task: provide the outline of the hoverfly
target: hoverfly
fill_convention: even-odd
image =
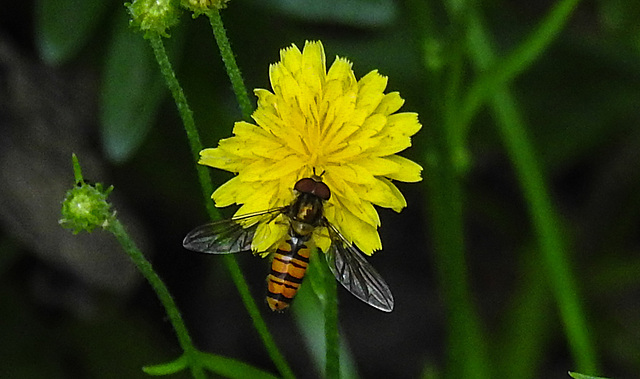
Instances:
[[[378,309],[387,312],[393,311],[394,299],[387,284],[372,266],[365,260],[361,251],[344,237],[336,227],[328,222],[323,213],[324,203],[332,196],[329,187],[323,182],[321,177],[315,174],[311,177],[300,179],[294,186],[297,197],[290,205],[236,217],[203,225],[189,232],[182,243],[184,247],[193,251],[212,254],[229,254],[250,251],[254,235],[258,226],[257,222],[245,229],[242,224],[270,215],[276,217],[282,214],[289,224],[288,234],[280,244],[273,257],[270,273],[267,278],[267,302],[272,311],[283,311],[289,306],[302,282],[309,262],[310,252],[309,242],[314,230],[319,227],[326,227],[332,243],[327,252],[327,262],[336,279],[357,298]]]

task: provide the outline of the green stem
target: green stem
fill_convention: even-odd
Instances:
[[[460,143],[460,131],[455,121],[459,106],[460,87],[464,69],[462,36],[458,36],[450,50],[451,58],[446,70],[442,74],[442,87],[440,91],[444,94],[440,109],[442,120],[438,129],[433,131],[436,137],[433,142],[438,159],[428,167],[435,175],[428,183],[430,188],[431,226],[434,232],[434,247],[438,270],[439,282],[446,300],[448,324],[448,367],[447,378],[489,378],[489,362],[482,324],[472,297],[469,282],[469,274],[467,270],[466,251],[464,239],[464,219],[465,199],[463,185],[466,162],[465,150]]]
[[[326,263],[326,256],[322,265],[324,283],[326,294],[324,305],[325,323],[326,357],[326,363],[325,377],[329,379],[336,379],[340,377],[340,349],[339,340],[338,315],[337,281]],[[326,254],[318,253],[323,256]]]
[[[546,280],[547,274],[544,265],[539,264],[539,253],[536,246],[527,246],[520,252],[519,276],[518,281],[515,285],[515,292],[504,315],[496,345],[496,356],[500,362],[495,373],[496,377],[503,378],[533,379],[539,377],[540,369],[545,359],[545,348],[551,341],[552,334],[559,328],[555,325],[554,318],[553,299],[550,295],[550,290]]]
[[[162,38],[158,35],[152,35],[149,40],[162,75],[172,95],[175,102],[184,126],[191,150],[192,156],[196,163],[199,159],[199,155],[203,147],[198,131],[195,124],[193,113],[190,108],[183,90],[179,83],[168,57]],[[196,169],[207,211],[212,218],[219,218],[219,213],[210,199],[210,196],[213,191],[213,186],[207,168],[201,165],[196,165]]]
[[[512,81],[533,63],[556,38],[558,34],[566,24],[580,0],[563,0],[556,3],[536,28],[516,49],[503,59],[497,62],[493,54],[484,57],[476,54],[476,64],[481,72],[467,91],[464,99],[459,120],[465,136],[469,125],[481,107],[494,90]],[[489,42],[480,25],[474,22],[475,18],[471,17],[468,26],[469,45],[479,44],[486,52],[489,46]]]
[[[437,270],[439,286],[443,294],[446,309],[448,349],[446,378],[489,378],[490,365],[481,322],[473,301],[469,284],[464,239],[464,196],[463,185],[465,157],[459,138],[460,132],[455,122],[459,106],[460,88],[463,76],[463,66],[464,39],[460,28],[452,30],[459,33],[451,44],[440,44],[447,46],[445,65],[425,65],[428,86],[426,86],[430,119],[427,123],[434,126],[425,130],[424,141],[426,145],[424,163],[427,190],[430,215],[430,226],[433,236],[435,266]],[[438,34],[433,25],[437,24],[435,13],[428,2],[412,0],[410,14],[414,22],[414,26],[425,42],[434,39]],[[430,62],[429,51],[425,50],[425,62]]]
[[[577,285],[572,272],[567,252],[561,233],[562,228],[549,197],[546,184],[531,144],[526,135],[526,128],[519,114],[513,98],[506,88],[496,92],[491,100],[491,106],[496,117],[501,134],[517,173],[539,243],[541,252],[548,271],[548,278],[558,306],[572,354],[578,369],[584,372],[595,373],[597,369],[596,357],[584,311],[580,302]]]
[[[255,301],[251,295],[247,284],[245,280],[235,257],[231,255],[225,255],[223,259],[232,277],[239,292],[246,309],[249,314],[258,333],[271,359],[282,376],[287,379],[295,377],[292,370],[277,346],[261,314]]]
[[[151,263],[148,261],[137,247],[119,220],[114,217],[109,223],[106,229],[115,235],[118,241],[142,274],[147,280],[153,288],[165,309],[171,323],[176,333],[180,345],[188,358],[192,360],[192,364],[190,366],[192,374],[195,378],[205,378],[204,372],[201,366],[197,362],[196,356],[198,352],[194,346],[180,313],[168,289],[153,269]]]
[[[226,255],[223,259],[245,306],[271,358],[283,377],[288,378],[294,378],[293,372],[280,352],[259,311],[256,302],[252,297],[245,279],[234,256]],[[198,161],[199,153],[203,148],[193,116],[183,91],[175,75],[166,52],[162,39],[157,35],[150,38],[151,45],[163,76],[178,108],[183,122],[194,160]],[[196,165],[204,199],[208,213],[211,219],[219,219],[219,213],[210,199],[210,195],[213,191],[213,184],[206,168],[200,165]]]
[[[219,10],[215,9],[211,9],[207,14],[209,18],[220,53],[225,66],[244,119],[249,120],[251,116],[253,109],[250,99],[239,68],[237,64],[220,15]]]
[[[434,146],[429,154],[437,154],[437,161],[428,156],[425,170],[430,179],[427,184],[429,188],[430,225],[433,232],[435,258],[439,283],[445,300],[448,330],[448,378],[488,378],[488,360],[481,325],[470,293],[463,235],[463,197],[460,179],[455,174],[455,164],[447,158],[451,155],[447,150]]]
[[[546,264],[550,285],[560,312],[571,351],[578,368],[585,372],[595,372],[597,367],[596,356],[589,334],[585,315],[579,299],[577,286],[570,267],[568,255],[561,233],[561,224],[554,210],[547,188],[546,181],[536,158],[533,147],[526,133],[526,128],[513,98],[508,89],[503,87],[495,90],[492,94],[490,103],[505,145],[515,169],[524,195],[543,258]],[[470,52],[478,71],[483,67],[483,60],[491,59],[496,56],[489,43],[469,43]],[[471,12],[472,29],[483,41],[489,41],[489,36],[477,12]]]

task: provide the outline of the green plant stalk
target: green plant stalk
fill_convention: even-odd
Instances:
[[[352,356],[349,350],[344,336],[339,337],[339,341],[333,342],[327,340],[329,335],[338,336],[337,292],[331,292],[331,283],[325,283],[327,274],[332,281],[336,291],[338,286],[335,278],[326,265],[326,255],[316,248],[312,254],[304,281],[291,308],[297,326],[306,342],[309,352],[321,377],[328,377],[326,372],[334,369],[327,370],[327,360],[336,361],[329,351],[339,349],[339,357],[340,377],[358,379],[357,369]],[[329,327],[333,330],[325,333],[327,304],[327,300],[335,301],[336,319]],[[337,346],[336,348],[327,347],[327,343]]]
[[[223,61],[225,65],[230,80],[244,119],[250,120],[253,109],[250,99],[239,68],[237,64],[232,50],[218,9],[211,9],[207,14]]]
[[[203,147],[192,113],[182,89],[173,70],[161,37],[156,34],[149,39],[162,74],[173,97],[183,122],[194,160],[198,162],[199,154]],[[245,306],[265,346],[269,355],[283,377],[288,378],[294,378],[293,372],[280,352],[259,311],[256,303],[252,297],[245,279],[234,256],[226,255],[223,259]],[[210,199],[210,195],[213,191],[213,185],[205,166],[196,165],[204,199],[208,213],[211,219],[219,219],[219,213]]]
[[[409,16],[416,34],[421,37],[425,63],[427,111],[422,122],[430,126],[422,132],[424,151],[425,182],[429,214],[429,226],[432,231],[434,258],[439,287],[443,295],[447,321],[447,369],[444,378],[489,378],[489,361],[481,324],[469,289],[464,239],[464,194],[462,185],[465,171],[459,168],[464,167],[465,156],[455,142],[459,133],[454,122],[458,111],[463,70],[464,35],[461,28],[451,29],[458,34],[452,42],[443,40],[443,35],[451,36],[451,30],[442,34],[436,28],[438,21],[432,2],[410,0]],[[440,45],[441,50],[424,49]]]
[[[500,324],[502,330],[500,334],[495,353],[496,361],[500,363],[495,377],[504,378],[533,379],[540,377],[539,370],[544,360],[546,346],[551,342],[551,338],[558,327],[554,321],[553,299],[550,295],[550,289],[547,282],[547,273],[543,265],[539,265],[539,252],[533,246],[526,246],[518,256],[522,258],[518,267],[519,277],[514,296],[510,300],[510,304]]]
[[[431,179],[425,182],[428,187],[430,218],[430,225],[433,232],[434,250],[438,279],[445,301],[448,330],[448,378],[488,378],[488,359],[482,336],[481,325],[470,294],[466,264],[464,240],[463,209],[464,200],[461,182],[461,177],[457,175],[456,165],[449,150],[451,146],[447,144],[446,121],[435,134],[425,158],[425,175]]]
[[[536,158],[533,147],[526,134],[526,128],[521,118],[515,101],[507,88],[496,88],[490,97],[490,104],[496,119],[499,130],[517,174],[529,211],[540,249],[548,271],[549,281],[562,319],[572,355],[579,369],[586,372],[596,372],[597,367],[596,356],[589,334],[585,314],[580,303],[577,286],[570,267],[568,256],[561,233],[561,224],[553,208],[547,189],[544,176]],[[471,31],[476,35],[468,44],[473,63],[479,71],[486,61],[493,63],[495,54],[491,47],[490,38],[478,13],[474,11],[470,13]]]
[[[561,0],[555,4],[545,17],[529,36],[521,43],[506,57],[497,62],[491,54],[487,56],[476,55],[476,64],[483,72],[474,80],[462,102],[462,111],[458,121],[463,129],[462,140],[466,139],[469,126],[472,120],[494,90],[512,81],[532,64],[556,38],[558,34],[565,26],[580,0]],[[477,28],[481,26],[474,22],[475,18],[471,18],[471,22],[467,25],[469,30],[470,45],[476,44],[487,45],[486,37],[482,31]]]
[[[448,330],[448,369],[446,378],[489,378],[488,360],[479,318],[470,295],[466,265],[463,231],[463,198],[460,180],[455,174],[455,164],[446,158],[450,156],[447,150],[437,151],[438,161],[427,158],[426,173],[430,179],[427,184],[429,191],[430,224],[433,232],[434,248],[438,279],[445,301]]]
[[[431,91],[428,98],[433,99],[433,114],[441,116],[434,121],[426,157],[425,176],[430,178],[426,183],[429,189],[430,226],[433,231],[434,250],[439,284],[443,292],[446,308],[448,331],[448,360],[446,378],[476,378],[481,379],[490,377],[488,354],[481,322],[474,304],[469,286],[464,239],[464,193],[462,185],[465,171],[460,169],[464,166],[464,158],[456,142],[456,137],[460,132],[456,127],[456,115],[459,109],[459,96],[463,74],[463,36],[459,35],[449,47],[447,65],[439,72],[428,72]]]
[[[226,254],[223,258],[232,277],[238,277],[243,279],[235,282],[244,304],[252,320],[257,331],[260,336],[271,359],[284,379],[295,378],[295,375],[278,348],[254,300],[250,295],[249,288],[237,262],[233,256]]]
[[[562,226],[554,211],[541,170],[535,157],[532,146],[526,135],[524,123],[521,119],[513,98],[506,88],[495,92],[491,101],[491,106],[496,117],[501,134],[517,173],[539,243],[541,252],[548,271],[548,279],[558,307],[573,357],[578,369],[584,372],[594,373],[597,371],[596,354],[589,333],[585,314],[579,299],[578,288],[572,272],[563,238],[560,233]]]
[[[176,333],[180,345],[184,352],[187,359],[191,360],[190,368],[193,376],[198,379],[204,379],[205,375],[203,369],[197,362],[196,356],[198,352],[194,346],[180,313],[169,291],[162,281],[153,269],[151,264],[144,256],[126,231],[124,227],[117,218],[113,217],[105,228],[113,234],[134,263],[153,288],[165,309],[171,323]]]
[[[168,57],[162,38],[158,34],[150,36],[149,40],[160,69],[161,73],[165,80],[165,82],[171,93],[178,110],[184,126],[194,162],[198,162],[200,152],[203,148],[199,133],[196,127],[192,111],[189,106],[185,95],[179,83]],[[196,165],[196,169],[204,200],[205,206],[210,217],[219,219],[220,215],[210,198],[213,191],[213,185],[206,167],[200,165]]]
[[[325,333],[326,347],[325,377],[329,379],[336,379],[340,378],[340,346],[339,341],[338,318],[337,282],[334,276],[328,266],[328,261],[325,254],[320,253],[316,256],[323,256],[323,262],[321,264],[323,275],[326,297],[324,303]]]

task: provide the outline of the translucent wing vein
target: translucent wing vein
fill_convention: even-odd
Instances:
[[[274,217],[283,212],[286,208],[277,208],[259,212],[244,215],[230,219],[213,222],[197,227],[187,234],[183,241],[183,246],[188,249],[193,251],[212,254],[229,254],[248,251],[251,250],[252,241],[258,226],[257,221],[267,215]],[[254,225],[244,228],[240,222],[244,222]]]
[[[328,229],[332,239],[332,244],[328,253],[328,258],[329,266],[335,277],[345,288],[355,296],[366,303],[382,311],[389,312],[393,310],[394,304],[394,300],[390,290],[387,284],[376,270],[367,262],[358,248],[348,242],[336,228],[332,225],[328,224]]]
[[[247,251],[251,250],[251,244],[257,225],[245,229],[239,224],[231,220],[224,220],[217,222],[211,223],[200,226],[191,231],[183,240],[183,246],[188,249],[193,251],[212,254],[227,254]]]

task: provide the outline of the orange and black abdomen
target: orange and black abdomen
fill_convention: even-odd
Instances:
[[[283,311],[289,306],[300,286],[304,277],[309,262],[310,250],[305,241],[301,236],[290,236],[287,240],[282,243],[275,253],[272,261],[271,272],[267,278],[268,283],[267,302],[272,311]]]

